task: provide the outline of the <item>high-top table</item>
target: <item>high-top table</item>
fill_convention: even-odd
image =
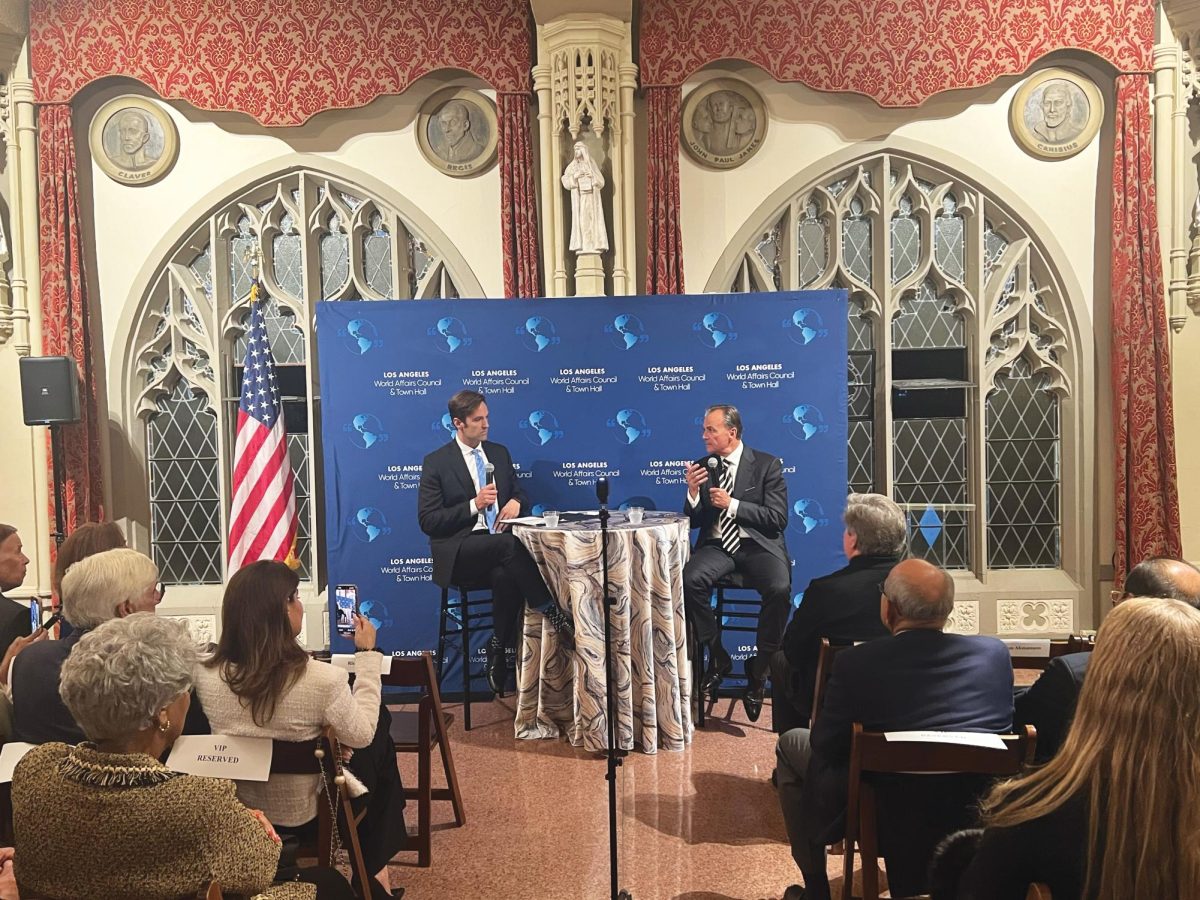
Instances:
[[[681,573],[690,553],[688,520],[680,514],[647,511],[641,525],[631,525],[622,511],[612,511],[609,523],[610,592],[615,599],[612,618],[617,747],[630,751],[636,743],[645,753],[655,753],[659,747],[680,752],[692,741],[691,668],[688,661]],[[598,517],[564,513],[558,526],[514,526],[514,532],[535,559],[552,594],[574,618],[576,653],[566,653],[541,613],[525,610],[515,730],[519,739],[554,739],[565,733],[573,745],[600,752],[607,748],[602,551]]]

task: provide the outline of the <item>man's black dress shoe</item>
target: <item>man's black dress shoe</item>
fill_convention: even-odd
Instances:
[[[765,691],[765,675],[756,674],[758,657],[752,656],[747,658],[745,668],[747,683],[747,687],[742,697],[745,710],[750,723],[757,722],[761,714]]]
[[[793,884],[786,889],[783,896],[783,900],[806,900],[807,893],[804,887],[800,885]]]
[[[567,613],[557,603],[552,603],[543,610],[545,617],[558,634],[559,642],[569,651],[573,651],[575,647],[575,630],[573,622]]]
[[[504,698],[507,678],[506,659],[505,650],[499,638],[493,635],[486,646],[486,661],[485,672],[488,686],[497,697]]]
[[[715,697],[716,692],[722,682],[724,677],[732,671],[732,663],[727,654],[718,655],[714,654],[710,661],[700,685],[700,691],[702,695],[709,695]]]

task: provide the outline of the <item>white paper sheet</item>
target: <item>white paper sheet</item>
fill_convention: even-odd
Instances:
[[[998,735],[986,733],[940,731],[895,731],[885,733],[885,739],[890,742],[929,742],[964,745],[1003,750],[1007,747],[1004,742]]]
[[[264,782],[268,780],[273,752],[271,738],[225,735],[185,735],[177,738],[166,765],[174,771],[200,776]]]

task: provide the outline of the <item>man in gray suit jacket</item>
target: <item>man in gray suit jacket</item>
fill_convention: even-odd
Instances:
[[[787,494],[780,458],[750,448],[742,442],[743,428],[739,411],[731,405],[718,405],[707,409],[702,434],[708,454],[687,467],[688,496],[684,507],[692,527],[700,529],[700,536],[683,573],[685,606],[698,642],[710,646],[710,663],[699,689],[706,694],[714,691],[732,668],[732,660],[721,644],[720,627],[709,602],[713,588],[720,579],[737,571],[762,596],[763,604],[757,630],[757,655],[747,659],[745,672],[748,684],[743,698],[749,720],[756,721],[760,714],[770,656],[779,649],[790,606],[790,562],[784,536],[788,518]]]

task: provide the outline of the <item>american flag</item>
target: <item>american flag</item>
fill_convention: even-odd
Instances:
[[[266,330],[262,302],[257,300],[259,286],[255,283],[251,296],[251,311],[238,416],[232,483],[233,495],[229,544],[229,570],[231,574],[246,564],[262,559],[285,560],[292,549],[297,529],[296,502],[275,366]]]

